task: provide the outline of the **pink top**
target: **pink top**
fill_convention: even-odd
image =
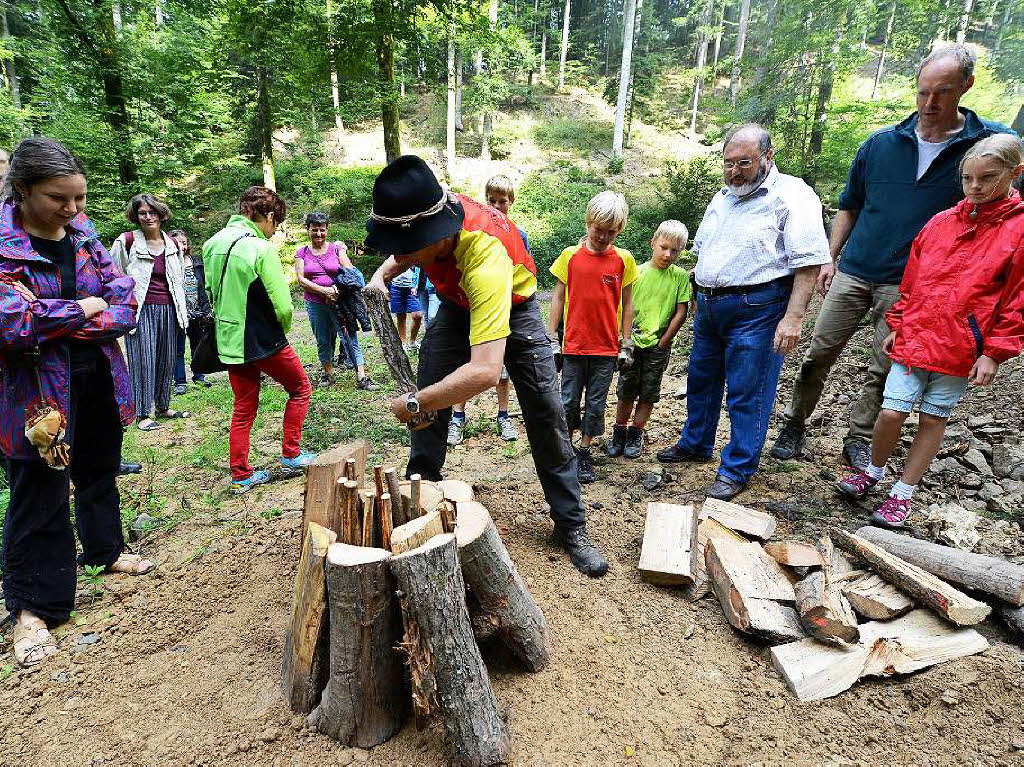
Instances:
[[[166,251],[153,255],[153,267],[145,301],[146,304],[169,305],[173,303],[166,276]]]
[[[308,246],[304,246],[297,251],[296,258],[303,261],[303,276],[308,280],[320,286],[329,287],[333,285],[333,279],[339,272],[341,267],[338,255],[338,250],[334,242],[329,242],[326,253],[319,255],[314,255]],[[303,291],[305,300],[311,303],[326,304],[326,299],[321,295],[307,289]]]

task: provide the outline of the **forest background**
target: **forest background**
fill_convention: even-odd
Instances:
[[[2,6],[0,146],[35,132],[58,137],[84,160],[89,174],[89,212],[107,243],[126,228],[123,206],[136,191],[152,191],[168,199],[180,226],[199,244],[223,224],[243,188],[260,182],[274,187],[289,201],[290,217],[281,252],[286,263],[301,237],[301,214],[315,208],[332,213],[332,237],[361,242],[373,178],[385,160],[411,148],[423,153],[455,189],[480,196],[479,174],[505,168],[521,188],[513,216],[528,233],[542,274],[552,259],[583,232],[583,212],[589,196],[608,186],[627,193],[633,217],[620,242],[645,256],[644,244],[660,219],[679,217],[694,231],[708,200],[720,186],[720,169],[709,149],[731,123],[757,119],[773,131],[780,168],[805,178],[832,207],[858,144],[875,128],[898,121],[914,109],[913,67],[936,40],[967,41],[980,52],[977,84],[963,102],[989,119],[1014,123],[1024,102],[1024,0],[504,0],[412,2],[406,0],[35,0],[7,1]],[[650,134],[681,137],[659,155],[631,150],[639,126]],[[384,152],[356,157],[346,139],[355,131],[377,135]],[[587,95],[608,105],[604,118],[571,112]]]

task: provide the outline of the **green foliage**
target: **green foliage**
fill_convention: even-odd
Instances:
[[[721,165],[717,157],[700,155],[680,163],[671,163],[666,171],[667,191],[663,197],[663,219],[671,218],[681,220],[687,227],[693,237],[707,207],[713,197],[723,187],[723,181]]]

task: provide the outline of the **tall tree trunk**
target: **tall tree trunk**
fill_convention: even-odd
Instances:
[[[713,12],[714,0],[707,0],[700,21],[700,31],[698,37],[695,66],[696,70],[692,102],[690,129],[691,136],[696,134],[697,117],[701,93],[703,74],[703,69],[706,63],[708,48],[710,40],[707,31]]]
[[[377,38],[376,45],[379,87],[381,100],[382,116],[386,161],[390,163],[401,155],[401,144],[399,104],[395,81],[394,58],[393,9],[392,0],[372,0]]]
[[[339,142],[344,131],[340,108],[339,80],[336,61],[333,28],[334,21],[332,0],[326,0],[327,31],[328,53],[330,73],[331,89],[335,128]]]
[[[264,184],[268,188],[276,191],[276,178],[273,155],[273,127],[267,75],[266,68],[260,65],[256,72],[258,96],[257,101],[257,116]]]
[[[755,68],[754,83],[755,90],[762,80],[766,72],[766,67],[764,63],[766,60],[766,55],[771,49],[773,44],[775,28],[777,23],[779,0],[769,0],[769,4],[764,25],[765,33],[764,47],[760,49],[761,54],[759,58],[762,63]]]
[[[875,100],[883,74],[885,59],[888,48],[897,7],[897,0],[892,1],[877,65],[871,95],[871,100]]]
[[[614,123],[612,157],[621,157],[623,149],[625,115],[630,81],[635,18],[636,12],[636,0],[625,0],[624,8],[623,41],[618,93]]]
[[[984,43],[987,45],[992,45],[992,31],[995,26],[995,17],[999,8],[1000,0],[991,0],[986,15],[982,38]]]
[[[455,97],[455,127],[458,132],[464,130],[462,111],[463,89],[463,72],[464,64],[461,51],[456,45],[455,58],[455,86],[456,90]]]
[[[155,0],[155,26],[159,28],[164,22],[164,17],[162,4],[162,0]]]
[[[720,5],[712,58],[711,72],[712,90],[716,81],[722,40],[724,31],[725,15],[725,4],[724,0]]]
[[[119,180],[126,185],[135,185],[138,181],[138,171],[131,142],[130,123],[120,68],[119,49],[112,14],[105,13],[103,0],[93,0],[99,20],[99,31],[102,43],[98,46],[100,55],[97,61],[100,67],[104,93],[104,99],[107,109],[107,120],[117,140],[115,150],[118,155]]]
[[[627,104],[625,124],[624,146],[628,147],[630,143],[635,91],[634,87],[636,67],[631,66],[629,76]],[[643,29],[642,25],[643,15],[643,0],[636,0],[636,6],[634,16],[634,23],[633,46],[635,50],[642,38]],[[649,53],[649,46],[646,52]]]
[[[840,19],[835,40],[828,57],[823,63],[813,122],[807,149],[808,165],[811,169],[809,183],[813,186],[817,180],[817,171],[813,164],[821,152],[826,125],[828,104],[833,91],[835,72],[834,63],[838,56],[845,32],[845,25],[847,21],[847,16],[845,12]]]
[[[563,16],[563,22],[559,62],[558,85],[559,89],[564,88],[565,82],[565,71],[567,55],[568,41],[570,21],[571,0],[565,0]]]
[[[970,19],[974,4],[974,0],[963,0],[963,8],[959,18],[956,33],[956,43],[964,43],[970,24]]]
[[[546,76],[546,66],[548,30],[546,24],[542,32],[540,56],[540,63],[539,70],[542,78]]]
[[[115,30],[117,34],[121,33],[123,28],[121,2],[115,0],[111,6],[112,18]]]
[[[1011,21],[1013,13],[1014,0],[1007,0],[1003,13],[1002,22],[997,31],[996,38],[993,47],[993,53],[999,53],[1001,49],[1005,33]]]
[[[481,148],[480,157],[484,160],[490,160],[490,155],[489,142],[492,129],[492,115],[490,110],[486,110],[483,115],[482,119],[481,138]],[[488,11],[489,31],[493,37],[496,30],[499,7],[499,0],[489,0]]]
[[[3,59],[3,69],[10,93],[13,106],[17,109],[21,110],[20,81],[12,52]],[[2,39],[5,47],[9,45],[10,36],[7,14],[8,8],[5,1],[0,9],[0,22],[2,22]]]
[[[740,88],[741,82],[742,62],[744,53],[749,22],[751,0],[741,0],[740,16],[738,24],[737,36],[734,50],[732,71],[730,82],[730,104],[735,108]]]
[[[455,28],[455,22],[451,21],[449,25],[447,55],[447,107],[446,130],[446,171],[449,182],[453,179],[455,162],[456,104],[456,80],[455,63],[456,59]]]

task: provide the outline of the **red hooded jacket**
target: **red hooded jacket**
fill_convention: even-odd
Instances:
[[[900,298],[886,316],[889,327],[897,333],[890,357],[906,365],[965,378],[982,354],[1002,363],[1021,353],[1024,328],[1024,202],[1015,190],[1009,198],[978,205],[976,219],[970,217],[976,206],[965,198],[956,206],[934,216],[915,238],[900,288]]]

